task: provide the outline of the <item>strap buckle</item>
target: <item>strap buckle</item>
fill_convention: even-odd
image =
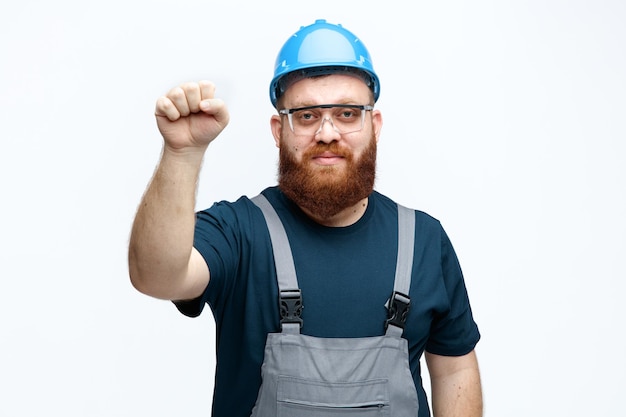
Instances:
[[[402,329],[404,329],[410,307],[410,297],[407,295],[397,291],[393,291],[392,295],[389,301],[388,310],[388,318],[385,323],[385,331],[390,324],[391,324]]]
[[[280,321],[282,329],[282,324],[298,324],[301,329],[303,322],[301,315],[303,307],[301,292],[298,288],[295,290],[280,291],[279,304],[280,302],[279,308],[281,319]]]

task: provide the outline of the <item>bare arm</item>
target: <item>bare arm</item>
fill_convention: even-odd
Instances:
[[[466,355],[457,357],[436,355],[427,352],[425,356],[431,379],[433,413],[434,417],[481,417],[483,413],[482,392],[478,364],[475,352],[473,351]]]
[[[155,173],[142,199],[133,224],[129,247],[129,270],[131,282],[139,291],[158,298],[174,300],[191,299],[200,295],[209,282],[209,270],[202,257],[193,247],[193,239],[195,220],[195,198],[199,174],[204,154],[210,142],[214,140],[228,123],[229,117],[223,101],[214,98],[214,84],[204,81],[197,83],[187,83],[173,89],[157,101],[155,113],[158,126],[164,140],[163,152]]]

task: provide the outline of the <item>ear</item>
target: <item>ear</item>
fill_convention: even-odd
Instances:
[[[280,148],[280,141],[282,129],[282,119],[280,115],[273,115],[270,120],[270,124],[273,137],[274,136],[276,147]]]
[[[376,142],[378,142],[382,128],[383,123],[382,114],[379,110],[376,109],[372,111],[372,126],[373,130],[376,140]]]

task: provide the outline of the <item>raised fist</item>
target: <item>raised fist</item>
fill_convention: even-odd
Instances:
[[[219,135],[229,122],[229,115],[226,105],[222,100],[214,98],[215,86],[212,82],[206,81],[185,83],[170,90],[167,94],[157,100],[155,112],[158,127],[164,139],[166,145],[173,149],[180,150],[187,148],[204,148]]]

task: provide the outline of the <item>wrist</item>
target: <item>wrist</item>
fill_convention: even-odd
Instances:
[[[166,159],[175,162],[186,164],[199,165],[201,164],[208,145],[193,147],[175,148],[165,143],[162,152],[162,159]]]

